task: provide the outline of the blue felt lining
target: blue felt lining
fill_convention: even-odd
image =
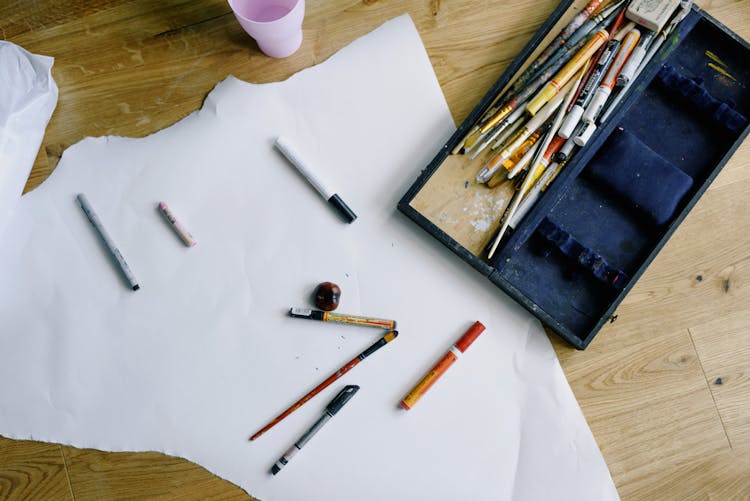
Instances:
[[[670,163],[628,131],[618,127],[610,136],[583,173],[616,196],[621,197],[623,201],[648,216],[651,221],[657,224],[665,224],[673,215],[677,207],[693,184],[692,178]]]
[[[622,271],[610,265],[599,253],[583,244],[563,228],[548,218],[544,218],[537,228],[538,234],[545,239],[548,243],[565,256],[571,259],[572,263],[582,268],[599,280],[611,286],[617,290],[621,290],[628,281],[627,275]]]
[[[655,81],[672,93],[683,98],[685,103],[709,119],[731,131],[738,132],[747,127],[747,118],[732,108],[729,103],[723,102],[715,98],[702,86],[703,80],[697,77],[691,78],[682,75],[672,66],[665,63],[657,75]]]

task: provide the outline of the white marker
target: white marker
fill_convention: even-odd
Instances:
[[[108,250],[119,266],[124,276],[129,283],[131,288],[136,292],[140,287],[135,277],[129,267],[127,263],[114,242],[104,228],[98,216],[84,194],[80,193],[76,198],[81,208],[88,219],[101,238]]]
[[[297,151],[288,141],[285,137],[281,136],[275,140],[275,146],[286,158],[320,194],[327,201],[337,210],[347,223],[353,222],[357,217],[355,213],[350,209],[335,191],[328,188],[312,171],[309,165],[305,162]]]

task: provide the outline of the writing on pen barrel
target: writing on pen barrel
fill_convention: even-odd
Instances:
[[[477,320],[450,349],[445,355],[420,381],[404,398],[400,403],[400,407],[406,410],[411,409],[417,402],[447,370],[475,340],[485,329],[485,326]]]
[[[333,322],[372,327],[382,328],[387,330],[391,330],[395,329],[397,324],[395,320],[377,318],[316,310],[305,308],[301,308],[291,307],[288,315],[294,318],[302,318],[327,322]]]
[[[323,415],[293,444],[271,468],[271,474],[276,475],[307,442],[354,396],[359,389],[358,385],[348,385],[342,390],[341,390],[327,406]]]
[[[114,259],[131,289],[135,291],[141,288],[139,284],[117,246],[104,227],[95,211],[88,200],[85,194],[79,193],[76,198],[80,207],[106,247],[109,253]]]
[[[329,188],[313,171],[311,167],[302,157],[290,142],[285,137],[281,136],[275,140],[275,147],[298,171],[316,190],[321,196],[331,204],[343,219],[348,223],[351,223],[358,217],[335,191]]]

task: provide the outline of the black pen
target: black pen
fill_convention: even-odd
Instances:
[[[275,463],[271,469],[271,474],[276,475],[289,461],[323,426],[327,422],[350,400],[359,389],[358,385],[347,385],[344,389],[340,391],[332,401],[327,406],[325,412],[300,438],[294,445],[289,448],[279,460]]]

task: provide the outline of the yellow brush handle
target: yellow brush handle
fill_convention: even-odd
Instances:
[[[603,29],[599,29],[588,41],[558,72],[528,104],[525,109],[529,114],[534,115],[551,99],[558,94],[562,88],[596,52],[608,39],[608,32]]]

